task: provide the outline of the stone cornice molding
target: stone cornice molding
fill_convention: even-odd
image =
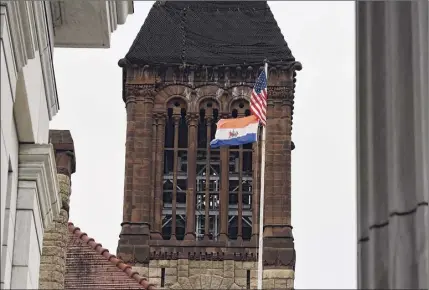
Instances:
[[[19,152],[18,175],[18,181],[35,181],[37,186],[37,192],[41,210],[41,214],[43,219],[43,225],[45,229],[51,225],[54,218],[58,216],[61,208],[61,200],[59,196],[59,187],[54,150],[52,144],[21,144]]]
[[[13,44],[10,48],[6,47],[5,50],[11,50],[13,53],[12,63],[8,62],[8,72],[16,77],[26,65],[29,59],[34,59],[38,50],[38,55],[39,53],[44,89],[45,87],[47,107],[50,121],[56,115],[59,110],[59,104],[53,67],[52,53],[53,45],[45,34],[49,34],[50,28],[45,19],[47,13],[50,13],[49,6],[40,1],[1,1],[0,6],[1,24],[0,37],[7,44]],[[6,57],[11,54],[6,52]],[[35,17],[28,17],[32,15]]]

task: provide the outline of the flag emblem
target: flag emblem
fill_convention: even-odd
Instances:
[[[230,139],[233,138],[237,137],[239,133],[237,131],[233,130],[232,129],[229,133],[229,137]]]

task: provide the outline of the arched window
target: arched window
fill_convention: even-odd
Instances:
[[[228,235],[230,239],[236,239],[240,237],[244,240],[250,240],[252,233],[252,148],[252,143],[239,146],[231,146],[229,149],[229,202],[228,225]],[[249,116],[250,114],[249,104],[247,100],[240,99],[233,102],[231,106],[231,117],[233,118]]]
[[[167,117],[165,123],[164,158],[162,213],[162,233],[163,239],[175,239],[180,240],[185,239],[207,240],[217,240],[221,234],[223,238],[226,234],[231,239],[237,239],[250,240],[252,235],[252,218],[253,156],[252,143],[223,149],[217,148],[210,148],[210,142],[214,139],[216,131],[216,124],[220,118],[219,103],[214,99],[209,98],[201,101],[198,106],[196,112],[186,112],[187,104],[182,98],[173,98],[167,105]],[[222,112],[222,118],[236,118],[250,115],[248,100],[238,99],[231,104],[229,112]]]
[[[165,126],[164,161],[163,190],[162,228],[162,233],[163,239],[173,239],[182,240],[185,234],[186,214],[187,167],[188,128],[186,121],[186,103],[181,99],[173,99],[168,103],[167,110],[167,118]]]
[[[216,131],[216,124],[219,118],[219,105],[213,100],[209,99],[200,103],[199,110],[199,115],[197,143],[196,177],[197,181],[196,188],[196,217],[195,228],[196,238],[199,240],[205,239],[216,240],[219,234],[219,201],[220,179],[220,153],[219,149],[214,149],[210,148],[210,143],[214,138]]]

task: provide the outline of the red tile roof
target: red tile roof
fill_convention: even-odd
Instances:
[[[152,290],[156,288],[149,283],[147,279],[141,276],[129,266],[115,256],[109,253],[107,249],[103,248],[101,244],[97,243],[79,228],[74,226],[72,222],[68,222],[69,238],[67,248],[66,268],[65,285],[65,289],[141,289]]]

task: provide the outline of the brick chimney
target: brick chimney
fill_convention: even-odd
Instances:
[[[75,171],[76,162],[75,164],[74,143],[69,130],[50,130],[50,143],[53,144],[56,158],[57,174],[59,185],[62,204],[60,215],[54,219],[53,225],[49,228],[45,230],[40,268],[39,289],[64,289],[65,270],[68,233],[69,207],[69,203],[71,191],[71,176]]]

